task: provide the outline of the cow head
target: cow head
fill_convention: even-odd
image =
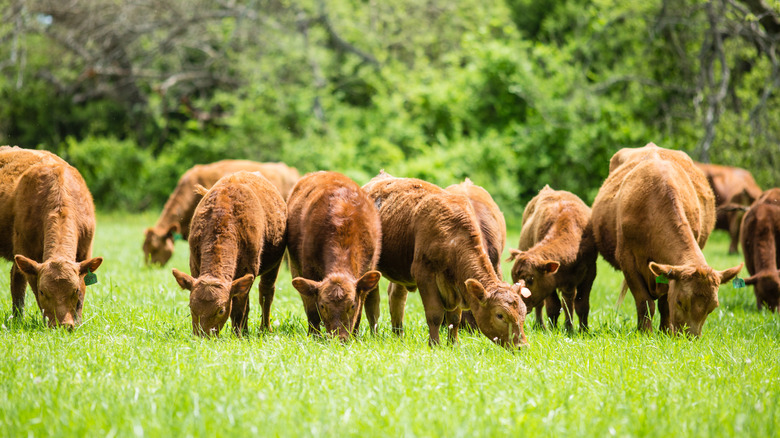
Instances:
[[[145,239],[143,244],[144,260],[146,264],[157,264],[162,266],[166,264],[172,256],[174,249],[174,234],[180,232],[178,225],[175,224],[162,231],[156,228],[147,228],[145,231]]]
[[[496,287],[486,290],[481,283],[473,279],[468,279],[465,283],[465,297],[475,318],[478,327],[482,333],[494,342],[507,348],[515,348],[526,345],[527,341],[524,332],[524,326],[526,314],[526,306],[520,293],[527,293],[522,281],[513,285],[499,282]]]
[[[297,277],[292,280],[292,284],[298,291],[304,301],[313,300],[325,328],[326,332],[337,335],[343,341],[349,337],[353,330],[357,319],[361,311],[363,302],[370,291],[376,287],[382,274],[377,271],[369,271],[356,281],[350,276],[339,274],[332,274],[325,277],[322,281],[318,282],[301,277]]]
[[[86,287],[84,277],[89,272],[95,272],[104,260],[99,257],[80,262],[76,262],[60,258],[54,258],[40,263],[21,255],[16,255],[14,260],[18,268],[22,272],[34,293],[39,307],[49,327],[61,326],[71,329],[81,323],[82,313]]]
[[[524,299],[525,305],[532,308],[539,305],[548,296],[555,291],[556,285],[554,274],[558,271],[560,264],[559,262],[542,258],[526,252],[512,249],[510,251],[510,258],[506,261],[514,261],[511,272],[513,282],[518,282],[522,280],[527,288],[530,292],[530,296]]]
[[[745,279],[745,284],[754,286],[755,292],[760,310],[765,304],[771,312],[780,312],[780,271],[770,272],[772,271],[762,271],[751,276]]]
[[[738,266],[722,271],[717,271],[706,265],[702,267],[689,265],[674,266],[649,262],[649,269],[656,276],[665,275],[669,280],[668,294],[667,298],[669,309],[669,320],[672,332],[686,332],[695,336],[701,336],[702,327],[707,317],[719,304],[717,295],[720,284],[728,281],[735,277],[742,268],[742,263]]]
[[[189,305],[191,310],[193,334],[201,337],[217,336],[231,314],[234,298],[237,306],[246,306],[249,292],[254,280],[254,275],[248,274],[234,281],[226,280],[206,275],[200,277],[196,279],[187,274],[176,269],[172,269],[173,274],[181,288],[190,291],[190,301]]]

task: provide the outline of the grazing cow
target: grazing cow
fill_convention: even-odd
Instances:
[[[449,186],[444,190],[465,196],[469,199],[479,222],[483,240],[483,246],[499,279],[503,280],[501,268],[501,257],[506,241],[506,224],[503,214],[488,192],[483,188],[475,184],[467,177],[462,183]],[[477,330],[476,322],[471,311],[462,311],[461,325],[473,331]]]
[[[408,291],[419,288],[429,330],[429,345],[439,344],[439,328],[446,315],[449,326],[449,341],[457,341],[461,309],[473,311],[479,330],[495,342],[506,347],[516,347],[527,343],[523,328],[526,310],[520,294],[525,290],[523,284],[508,285],[499,279],[484,248],[479,223],[469,200],[421,180],[408,178],[395,178],[383,172],[363,187],[378,208],[382,227],[382,249],[378,267],[383,275],[392,282],[389,291],[391,322],[395,333],[402,333],[404,308]]]
[[[509,261],[514,261],[511,278],[515,282],[523,280],[532,295],[524,300],[527,306],[536,310],[536,324],[543,328],[542,306],[547,305],[547,313],[552,325],[556,325],[561,306],[556,289],[561,291],[565,304],[565,325],[568,330],[573,329],[572,316],[575,310],[579,319],[580,331],[588,329],[589,296],[596,274],[597,252],[592,232],[591,209],[574,194],[564,191],[557,191],[545,186],[527,205],[524,211],[518,251],[512,248]]]
[[[716,219],[715,228],[727,231],[730,235],[729,254],[738,254],[738,247],[740,228],[744,214],[752,203],[762,194],[762,190],[757,184],[749,171],[740,168],[713,164],[695,163],[704,172],[715,196],[716,210]]]
[[[262,329],[270,330],[270,309],[274,294],[275,283],[286,246],[286,205],[278,190],[258,172],[241,171],[222,177],[208,192],[200,185],[199,190],[203,196],[193,215],[189,242],[191,276],[173,268],[173,274],[181,288],[191,291],[190,300],[193,334],[205,336],[219,333],[230,315],[234,331],[239,335],[246,332],[249,309],[248,295],[255,277],[260,276],[260,304],[262,308]]]
[[[337,333],[340,339],[346,340],[353,331],[365,301],[367,306],[366,312],[371,329],[375,330],[379,314],[379,295],[376,287],[381,275],[375,268],[380,254],[381,236],[381,225],[376,208],[360,186],[349,178],[339,173],[322,171],[308,174],[298,181],[288,199],[288,249],[293,286],[300,292],[309,324],[309,335],[319,332],[321,321],[328,333]],[[373,290],[372,301],[366,302],[367,295]]]
[[[657,147],[652,143],[642,148],[619,151],[614,157],[623,157],[623,163],[614,167],[599,191],[592,208],[593,230],[598,250],[611,265],[623,271],[626,283],[636,301],[639,330],[650,330],[657,299],[661,316],[660,329],[678,332],[687,329],[689,333],[700,337],[703,324],[708,314],[718,306],[717,292],[720,284],[736,276],[742,265],[722,271],[716,271],[708,265],[701,250],[713,228],[715,219],[714,196],[704,175],[686,154]]]
[[[81,323],[85,292],[85,275],[96,271],[102,262],[102,257],[91,258],[92,242],[95,229],[95,218],[92,197],[83,179],[77,170],[55,155],[45,151],[23,149],[16,147],[2,146],[0,150],[0,239],[0,256],[13,261],[10,283],[14,315],[22,316],[26,287],[29,283],[43,316],[49,327],[60,325],[70,329]]]
[[[741,240],[747,269],[750,275],[744,282],[749,285],[753,285],[759,311],[766,305],[772,312],[780,312],[780,273],[779,269],[780,261],[780,188],[774,188],[764,192],[750,208],[743,218]]]
[[[280,192],[282,196],[286,199],[299,177],[297,170],[282,163],[260,163],[244,160],[223,160],[211,164],[197,165],[188,170],[180,179],[174,191],[169,197],[155,226],[145,230],[145,240],[143,245],[144,259],[147,263],[165,265],[173,254],[175,236],[180,233],[182,239],[187,240],[189,236],[190,221],[201,196],[195,190],[195,185],[200,185],[208,189],[224,176],[240,171],[258,171],[270,181]]]

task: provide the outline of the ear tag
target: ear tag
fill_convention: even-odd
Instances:
[[[737,277],[732,281],[733,288],[742,288],[746,286],[745,281],[744,279]]]
[[[177,232],[175,232],[172,237],[174,242],[178,240],[183,240],[183,237],[181,233]]]
[[[669,283],[669,279],[663,274],[662,274],[655,277],[655,283],[659,284],[657,283],[667,284]]]
[[[532,294],[529,288],[523,287],[521,290],[521,296],[525,298],[529,298],[533,295]]]
[[[95,284],[98,282],[96,274],[92,272],[88,269],[88,273],[84,276],[85,285],[88,286]]]

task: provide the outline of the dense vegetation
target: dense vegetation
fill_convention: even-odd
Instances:
[[[778,184],[780,120],[767,109],[777,108],[779,11],[778,2],[677,0],[624,1],[608,0],[516,0],[494,1],[403,0],[390,3],[371,0],[237,2],[202,0],[119,2],[108,0],[75,0],[60,2],[0,0],[0,143],[54,149],[81,169],[101,208],[135,210],[161,205],[181,172],[193,164],[229,157],[284,161],[304,171],[333,168],[364,182],[382,168],[399,176],[417,176],[445,185],[468,176],[488,188],[511,219],[519,216],[521,206],[545,184],[573,191],[590,202],[606,173],[608,157],[619,147],[644,145],[648,141],[690,152],[693,158],[750,168],[764,187]]]
[[[458,346],[427,347],[427,329],[419,295],[409,295],[403,340],[391,335],[386,295],[383,291],[378,338],[365,333],[346,344],[306,337],[304,309],[286,268],[282,269],[272,310],[273,333],[259,333],[258,288],[251,290],[250,333],[243,339],[234,338],[228,326],[217,341],[192,338],[187,293],[179,288],[169,269],[144,267],[140,247],[141,230],[156,218],[151,212],[143,215],[99,215],[94,253],[106,259],[98,271],[99,284],[88,287],[83,324],[72,333],[44,328],[32,293],[28,293],[24,320],[12,319],[8,275],[0,275],[0,428],[5,436],[410,436],[595,436],[691,437],[776,436],[780,423],[780,318],[757,310],[751,289],[720,288],[720,306],[708,317],[701,339],[693,340],[658,333],[636,334],[636,313],[630,297],[617,312],[614,307],[623,275],[601,262],[591,298],[591,335],[535,330],[530,316],[526,328],[530,347],[514,354],[494,345],[482,335],[464,333]],[[709,263],[719,269],[735,265],[741,258],[727,255],[727,234],[716,232],[704,251]],[[171,266],[187,269],[187,243],[179,241]],[[0,272],[8,272],[10,263],[0,259]],[[518,230],[511,230],[510,244],[517,243]]]

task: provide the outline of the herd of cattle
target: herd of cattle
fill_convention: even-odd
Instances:
[[[171,258],[177,237],[190,242],[190,275],[173,268],[176,283],[189,292],[193,334],[217,335],[229,318],[237,335],[247,332],[250,288],[258,276],[263,329],[268,329],[277,276],[286,253],[294,287],[300,294],[312,334],[324,331],[345,339],[358,329],[363,309],[371,331],[376,332],[380,306],[378,283],[382,275],[390,281],[388,296],[392,330],[401,335],[408,291],[419,290],[429,330],[429,344],[438,344],[441,323],[447,324],[449,341],[456,342],[461,325],[477,329],[496,343],[512,349],[526,343],[524,324],[528,306],[536,311],[536,323],[544,327],[543,306],[553,326],[562,312],[569,330],[576,312],[581,330],[588,329],[589,297],[596,274],[597,253],[624,273],[622,300],[628,288],[636,301],[638,329],[649,330],[657,302],[661,330],[700,335],[705,318],[718,304],[718,286],[736,277],[743,264],[719,272],[708,265],[701,250],[715,226],[730,231],[732,253],[741,239],[749,276],[744,282],[754,286],[758,306],[777,312],[780,302],[780,258],[776,236],[780,231],[780,189],[761,190],[745,169],[694,163],[685,153],[651,145],[621,149],[611,159],[609,172],[591,208],[573,194],[545,187],[525,207],[518,249],[510,249],[512,283],[503,281],[500,264],[506,238],[505,218],[487,191],[469,181],[443,189],[420,179],[398,178],[382,172],[362,187],[341,173],[321,171],[302,176],[285,164],[230,160],[193,167],[182,176],[155,226],[147,229],[143,249],[146,262],[163,265]],[[104,260],[90,255],[96,222],[91,194],[77,170],[52,153],[2,145],[0,155],[0,256],[13,261],[10,282],[14,314],[21,315],[28,282],[47,323],[72,328],[80,323],[87,283]]]

